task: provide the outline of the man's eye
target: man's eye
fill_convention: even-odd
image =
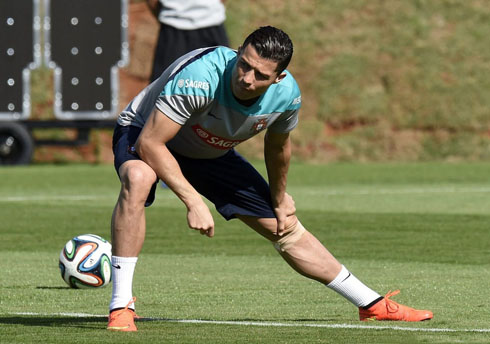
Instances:
[[[245,69],[249,69],[250,68],[248,64],[246,62],[242,61],[240,61],[240,63],[239,63],[241,68]]]

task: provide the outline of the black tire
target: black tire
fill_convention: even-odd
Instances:
[[[0,165],[20,165],[29,164],[32,159],[34,148],[34,142],[30,132],[24,125],[13,122],[0,122]]]

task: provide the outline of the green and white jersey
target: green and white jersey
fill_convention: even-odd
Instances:
[[[160,77],[142,91],[126,108],[119,116],[118,123],[124,126],[130,125],[142,127],[155,106],[168,117],[183,127],[167,145],[172,150],[184,156],[192,158],[215,158],[223,155],[229,150],[265,129],[280,133],[289,132],[297,126],[298,114],[301,104],[301,94],[296,82],[290,73],[286,71],[287,76],[278,83],[271,85],[265,93],[251,106],[244,106],[237,102],[231,91],[231,79],[232,71],[237,59],[237,51],[224,47],[214,47],[195,50],[185,55],[172,64]]]

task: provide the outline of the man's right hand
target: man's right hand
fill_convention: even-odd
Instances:
[[[210,237],[214,237],[214,221],[209,209],[205,203],[202,201],[194,206],[188,208],[187,216],[188,226],[192,229],[199,230],[201,234]]]

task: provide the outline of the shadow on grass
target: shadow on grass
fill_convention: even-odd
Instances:
[[[0,324],[5,325],[19,325],[28,326],[51,327],[76,327],[81,328],[104,329],[107,322],[107,317],[77,317],[67,316],[65,317],[61,316],[57,317],[49,316],[9,316],[7,317],[0,317]],[[99,324],[96,327],[95,324]]]
[[[107,317],[103,316],[86,316],[82,317],[64,316],[16,316],[0,317],[0,324],[5,325],[19,325],[28,326],[51,327],[72,327],[98,329],[105,328],[107,321]],[[257,324],[278,323],[300,323],[305,322],[322,323],[335,322],[335,319],[277,319],[273,321],[249,318],[243,319],[236,319],[222,320],[208,319],[190,320],[182,319],[142,317],[136,322],[156,322],[179,323],[183,324],[190,323],[205,325],[221,323],[222,324],[241,324],[252,323]]]

